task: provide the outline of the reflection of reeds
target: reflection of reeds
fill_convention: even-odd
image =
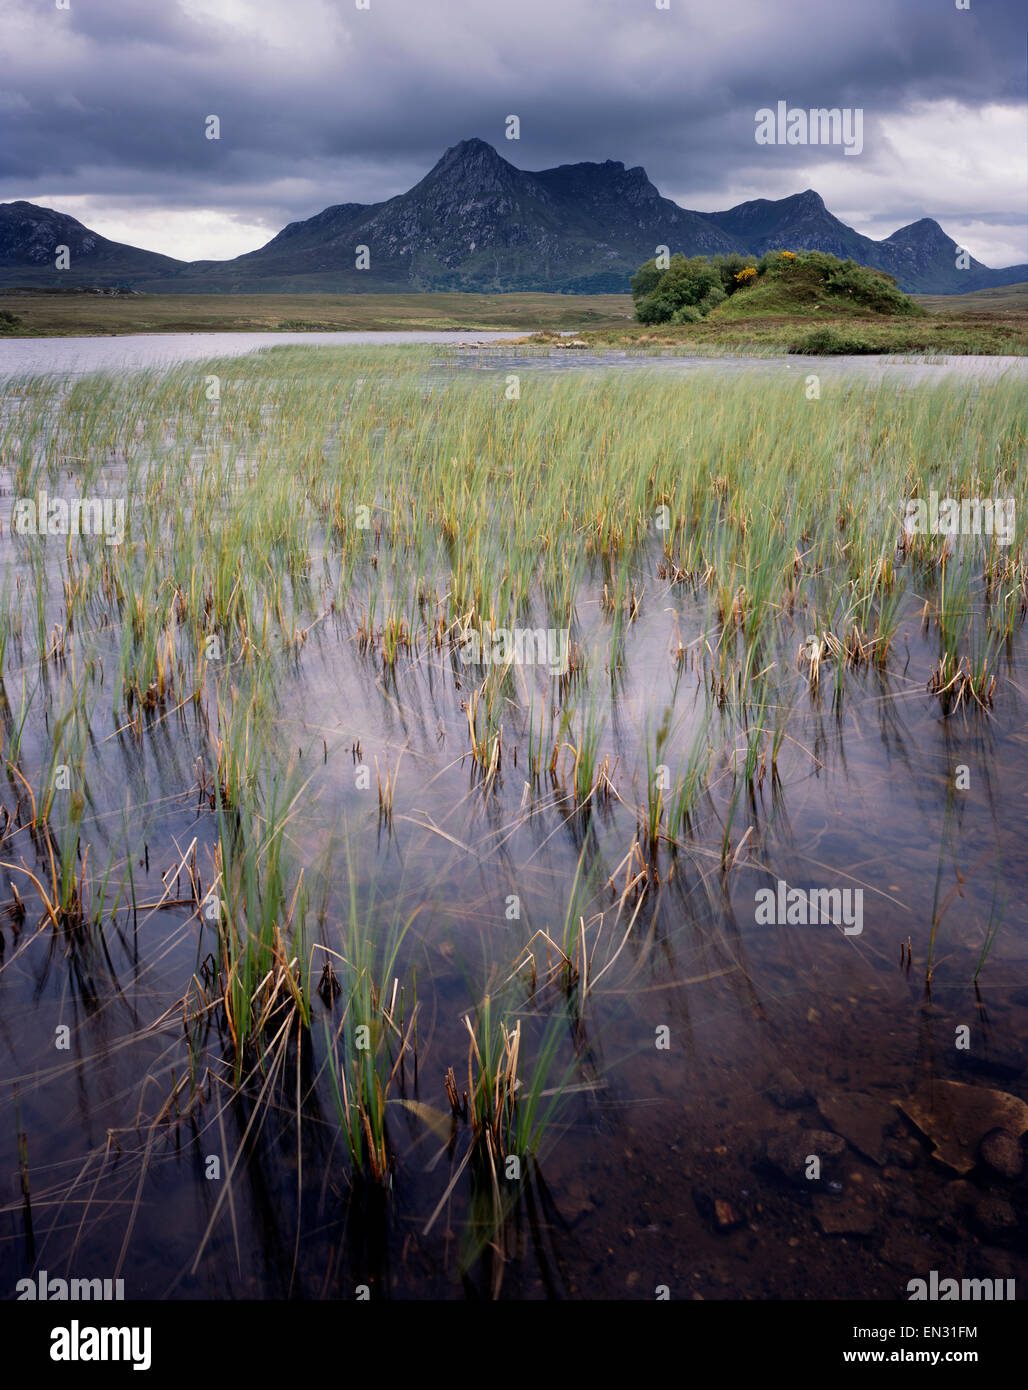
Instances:
[[[992,674],[987,658],[978,660],[973,666],[967,655],[956,657],[952,652],[945,652],[931,672],[926,688],[938,697],[946,713],[956,712],[965,704],[976,704],[983,709],[992,707],[996,681]]]
[[[456,1084],[452,1068],[447,1072],[446,1089],[451,1108],[471,1124],[473,1143],[482,1145],[491,1163],[507,1154],[517,1100],[517,1092],[521,1085],[518,1073],[521,1033],[520,1020],[511,1030],[502,1020],[495,1029],[492,1025],[491,1000],[487,994],[479,1012],[477,1034],[469,1018],[463,1019],[469,1035],[467,1063],[467,1088],[458,1104]]]
[[[382,866],[362,842],[348,866],[350,912],[337,913],[338,879],[315,914],[311,805],[318,791],[338,792],[330,729],[347,718],[351,679],[391,733],[375,745],[379,820],[392,823],[398,768],[382,750],[447,740],[449,760],[470,759],[472,812],[490,819],[473,852],[518,855],[535,819],[573,844],[579,871],[551,918],[488,963],[542,1015],[583,1018],[638,945],[637,930],[696,850],[726,893],[731,873],[764,842],[763,798],[784,795],[794,719],[870,687],[877,698],[897,676],[939,698],[946,714],[1003,705],[1005,668],[1028,607],[1024,537],[1004,549],[987,537],[897,536],[897,506],[933,486],[962,496],[984,491],[979,459],[1023,479],[1024,402],[1014,381],[982,386],[970,407],[963,388],[830,393],[814,408],[792,384],[654,377],[540,378],[518,403],[499,406],[492,381],[458,378],[424,388],[430,354],[275,352],[215,367],[224,388],[216,413],[196,387],[208,366],[79,381],[63,397],[38,387],[21,393],[0,426],[17,496],[60,488],[73,466],[76,491],[100,490],[113,462],[132,522],[123,545],[12,536],[4,517],[0,587],[0,700],[6,774],[0,832],[13,923],[39,918],[79,946],[126,901],[136,926],[150,860],[130,785],[121,840],[101,846],[91,797],[105,777],[122,786],[130,769],[170,768],[160,797],[189,796],[213,869],[202,886],[193,855],[186,894],[162,897],[204,935],[193,978],[177,991],[175,1047],[188,1055],[174,1106],[198,1099],[223,1072],[234,1095],[272,1076],[290,1038],[321,1047],[311,973],[317,950],[326,1023],[323,1060],[351,1170],[387,1189],[397,1158],[387,1118],[417,1060],[416,1018],[394,942],[407,926],[373,908]],[[494,992],[468,1017],[468,1059],[447,1058],[449,1108],[489,1211],[510,1210],[501,1162],[534,1152],[550,1112],[552,1040]],[[573,631],[568,671],[465,662],[461,641],[487,624]],[[337,707],[327,712],[308,784],[287,771],[296,723],[309,743],[312,712],[287,700],[311,671],[314,651],[340,683]],[[929,977],[947,900],[940,870],[928,949]],[[919,610],[937,651],[902,639]],[[150,843],[167,851],[175,824],[163,806]],[[996,900],[986,929],[980,973],[1003,913]],[[71,792],[53,792],[56,766],[72,769]],[[595,901],[609,879],[615,906]],[[452,824],[445,842],[469,852]]]
[[[310,1026],[310,989],[303,942],[307,901],[302,871],[291,879],[284,858],[285,829],[295,802],[281,800],[281,787],[274,785],[263,825],[248,806],[231,818],[223,806],[218,805],[219,838],[215,859],[216,884],[219,897],[216,925],[224,1018],[231,1040],[236,1077],[239,1081],[251,1044],[259,1052],[264,1034],[287,1010],[295,1013],[299,1026]]]
[[[522,1020],[510,1022],[487,992],[472,1016],[462,1019],[469,1038],[466,1062],[459,1075],[451,1065],[442,1080],[454,1123],[468,1127],[468,1148],[425,1228],[427,1234],[449,1200],[463,1172],[468,1170],[470,1214],[467,1240],[462,1263],[468,1269],[489,1246],[493,1254],[492,1295],[499,1295],[505,1262],[510,1256],[508,1234],[511,1218],[530,1189],[541,1144],[566,1091],[567,1073],[552,1084],[559,1034],[552,1024],[546,1029],[526,1075]]]
[[[35,1261],[35,1245],[33,1229],[28,1158],[27,1136],[22,1126],[19,1085],[15,1083],[13,1089],[17,1143],[19,1181],[24,1212],[25,1248],[27,1261],[31,1264]]]
[[[393,803],[396,781],[399,769],[399,758],[396,766],[390,769],[386,763],[385,775],[383,779],[377,757],[375,761],[379,811],[381,819],[388,823],[392,820]]]
[[[403,922],[393,917],[383,922],[376,914],[373,902],[363,914],[359,908],[356,882],[347,846],[350,891],[343,950],[328,958],[333,1003],[337,997],[341,1017],[333,1035],[325,1019],[325,1034],[334,1104],[346,1139],[352,1171],[377,1183],[387,1183],[392,1170],[393,1157],[388,1134],[387,1109],[394,1088],[404,1092],[408,1059],[417,1077],[417,989],[408,1013],[407,996],[396,973],[398,956],[406,933],[420,908]]]
[[[88,867],[89,845],[82,849],[82,825],[90,794],[85,772],[85,746],[89,736],[89,716],[77,698],[77,703],[55,716],[51,724],[52,736],[49,760],[42,774],[39,798],[15,761],[7,762],[8,777],[19,789],[19,817],[22,791],[28,800],[29,818],[26,827],[37,864],[34,872],[23,856],[18,863],[4,861],[0,866],[23,875],[36,891],[46,916],[55,927],[71,929],[102,916],[104,902],[102,890],[97,905],[91,902]],[[11,882],[18,915],[25,917],[24,903]],[[7,833],[13,829],[8,817]]]
[[[977,982],[992,949],[1001,926],[1006,905],[1006,899],[1002,904],[998,904],[999,888],[999,877],[997,868],[997,878],[990,907],[989,917],[984,930],[982,948],[976,966],[973,978]]]

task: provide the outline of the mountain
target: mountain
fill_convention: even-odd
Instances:
[[[423,179],[407,192],[378,205],[343,204],[288,226],[261,249],[227,262],[191,266],[189,279],[209,290],[253,289],[364,291],[472,290],[482,292],[549,289],[577,293],[624,292],[631,273],[662,244],[707,255],[738,249],[737,242],[702,215],[684,210],[659,194],[641,167],[626,170],[622,162],[584,163],[533,173],[515,168],[484,141],[472,138],[449,149]],[[356,247],[369,247],[370,268],[355,269]]]
[[[828,212],[822,199],[813,189],[778,200],[759,199],[741,204],[727,211],[706,214],[708,219],[734,237],[753,254],[760,255],[772,249],[802,249],[823,251],[844,258],[851,257],[865,264],[871,264],[867,257],[875,254],[878,243],[854,231]]]
[[[761,199],[741,204],[727,211],[707,214],[708,218],[758,255],[773,249],[816,249],[886,271],[896,277],[901,289],[909,293],[959,293],[1028,280],[1028,264],[994,271],[968,255],[966,268],[957,268],[960,248],[933,219],[925,218],[900,229],[881,242],[858,233],[828,212],[822,199],[813,189],[776,201]]]
[[[778,200],[757,199],[714,214],[689,211],[661,195],[642,169],[615,162],[570,164],[532,173],[513,166],[484,141],[470,138],[449,149],[421,181],[406,192],[379,204],[342,203],[287,226],[261,248],[228,261],[183,262],[106,240],[69,217],[22,202],[0,205],[0,285],[126,284],[152,292],[212,293],[267,292],[558,291],[568,293],[625,292],[631,274],[661,246],[689,255],[741,252],[760,254],[772,248],[819,249],[888,271],[910,292],[956,293],[1028,280],[1026,265],[993,270],[972,259],[965,270],[956,267],[959,248],[932,219],[921,219],[880,242],[861,235],[832,215],[814,189]],[[53,267],[58,244],[71,248],[71,268],[60,271]],[[366,248],[367,268],[357,269],[358,248]]]
[[[174,273],[187,264],[172,258],[109,240],[92,231],[71,216],[24,201],[0,204],[0,285],[67,287],[75,285],[104,286]],[[56,269],[59,247],[67,247],[68,265],[66,269]]]
[[[992,270],[968,255],[966,269],[957,269],[957,258],[962,250],[933,219],[924,218],[898,230],[880,243],[874,243],[883,261],[881,267],[896,277],[901,287],[909,292],[932,293],[959,293],[1018,283],[1028,279],[1028,264]]]

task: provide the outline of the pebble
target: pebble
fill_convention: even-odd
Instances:
[[[702,1218],[722,1234],[735,1229],[743,1223],[745,1218],[731,1201],[723,1197],[712,1195],[695,1186],[692,1190],[693,1201]]]
[[[983,1165],[992,1172],[1005,1179],[1015,1179],[1021,1175],[1024,1164],[1023,1155],[1019,1139],[1009,1131],[1001,1128],[994,1128],[982,1138],[979,1148],[979,1158]]]
[[[825,1197],[815,1197],[813,1203],[815,1218],[823,1234],[828,1235],[870,1235],[875,1227],[875,1217],[873,1211],[864,1204],[853,1201],[838,1201]]]
[[[794,1184],[804,1187],[808,1182],[806,1175],[808,1159],[812,1154],[820,1158],[822,1179],[830,1160],[838,1158],[845,1150],[845,1141],[839,1136],[828,1131],[814,1130],[795,1130],[770,1136],[766,1143],[766,1156],[769,1163],[782,1177]]]
[[[744,1219],[742,1215],[728,1202],[722,1199],[717,1199],[714,1204],[715,1224],[718,1231],[727,1232],[741,1225]]]
[[[975,1223],[986,1236],[1002,1236],[1015,1229],[1018,1223],[1016,1213],[1010,1203],[1003,1198],[987,1195],[978,1200],[974,1208]]]
[[[845,1138],[853,1147],[880,1166],[886,1163],[885,1131],[896,1121],[896,1111],[883,1096],[858,1092],[837,1092],[818,1096],[816,1102],[822,1119],[836,1132]]]

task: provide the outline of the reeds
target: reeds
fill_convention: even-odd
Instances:
[[[486,979],[518,979],[523,994],[474,993],[459,1053],[432,1063],[453,1121],[491,1190],[507,1157],[536,1153],[564,1088],[549,1013],[577,1026],[626,962],[654,902],[695,855],[723,892],[790,788],[787,758],[823,700],[890,699],[897,684],[927,713],[981,720],[1005,707],[1028,602],[1023,530],[1005,548],[989,536],[931,537],[902,530],[903,501],[933,489],[960,497],[991,489],[980,460],[1024,496],[1025,400],[1014,381],[982,386],[971,409],[961,387],[857,390],[812,403],[790,382],[610,375],[539,378],[514,406],[487,376],[441,378],[430,354],[277,350],[254,358],[82,381],[63,394],[38,388],[16,395],[0,436],[15,493],[119,491],[131,520],[124,540],[13,536],[4,517],[0,666],[4,778],[0,838],[12,912],[67,934],[108,931],[116,911],[139,920],[151,842],[173,863],[183,815],[204,852],[178,907],[203,944],[176,986],[178,1066],[194,1098],[214,1074],[240,1094],[281,1042],[315,1050],[350,1172],[386,1189],[399,1172],[394,1107],[419,1064],[410,925],[431,891],[401,902],[395,863],[427,842],[458,884],[547,866],[550,915],[541,927],[488,943]],[[569,632],[568,667],[468,660],[465,643],[486,627]],[[464,931],[475,914],[448,879],[434,890]],[[617,905],[612,951],[597,894],[609,879]],[[334,873],[325,848],[347,824],[346,872]],[[122,830],[102,802],[108,783],[125,792]],[[354,787],[353,766],[366,760],[376,774],[366,793]],[[209,372],[222,377],[216,409],[197,386]],[[940,882],[931,925],[929,971],[945,896]],[[72,796],[54,792],[56,767],[72,769]],[[148,778],[161,808],[144,814]]]

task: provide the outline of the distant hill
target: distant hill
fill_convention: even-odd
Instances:
[[[958,270],[956,263],[960,248],[933,219],[925,218],[899,229],[881,242],[856,232],[831,214],[818,193],[811,189],[777,201],[756,200],[707,217],[736,238],[754,255],[777,249],[819,250],[888,272],[896,277],[900,288],[909,293],[960,293],[1022,281],[1028,273],[1028,265],[992,270],[970,256],[967,268]]]
[[[24,201],[0,204],[0,286],[68,287],[78,284],[95,285],[130,284],[139,279],[151,279],[180,271],[187,263],[107,239],[92,231],[71,216]],[[69,265],[67,270],[56,270],[58,248],[68,247]]]
[[[707,214],[709,219],[731,235],[751,254],[760,255],[769,250],[785,249],[796,250],[803,249],[824,251],[844,259],[850,257],[868,265],[879,244],[851,229],[828,212],[822,199],[813,189],[778,200],[759,199],[741,204],[727,211]]]
[[[687,255],[791,249],[818,249],[889,272],[907,292],[954,294],[1028,280],[1028,265],[991,269],[974,260],[966,270],[956,269],[958,247],[932,219],[921,219],[880,242],[863,236],[833,216],[813,189],[779,200],[755,200],[715,214],[689,211],[661,195],[641,167],[627,169],[619,162],[569,164],[534,173],[514,167],[483,140],[470,138],[449,149],[423,179],[407,192],[379,204],[341,203],[287,226],[259,250],[225,261],[183,262],[106,240],[65,215],[24,202],[0,204],[0,286],[124,284],[143,291],[195,293],[411,292],[426,291],[618,293],[627,291],[630,275],[662,245]],[[70,269],[55,269],[56,247],[70,248]],[[356,269],[357,247],[367,247],[369,268]]]
[[[881,248],[885,262],[878,268],[887,269],[908,292],[933,293],[964,293],[1022,282],[1028,277],[1028,265],[1017,265],[1000,269],[990,269],[971,257],[968,269],[955,270],[955,262],[959,247],[934,220],[925,218],[900,229],[880,243],[871,243]]]
[[[930,312],[936,313],[999,314],[1028,314],[1028,281],[1014,284],[987,288],[960,295],[916,295],[917,300]]]

